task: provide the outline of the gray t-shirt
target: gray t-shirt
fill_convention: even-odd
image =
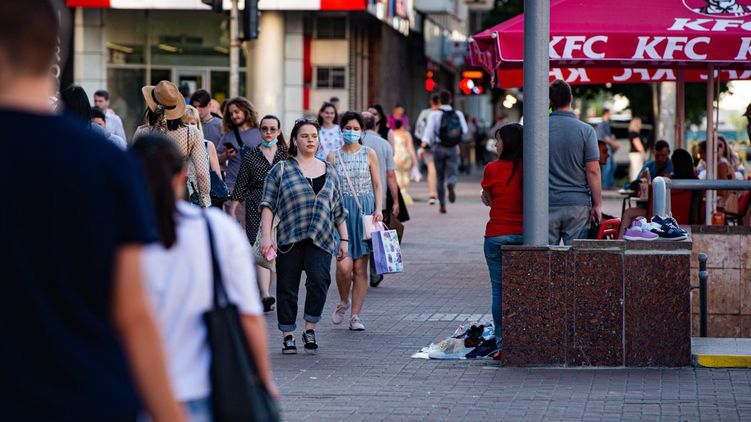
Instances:
[[[555,111],[549,117],[549,206],[559,206],[578,205],[591,206],[591,195],[586,174],[586,162],[599,161],[599,152],[596,132],[590,125],[577,119],[573,112]]]
[[[230,131],[223,135],[217,148],[217,152],[221,155],[225,150],[224,144],[232,144],[239,153],[234,157],[229,159],[227,163],[225,181],[230,191],[234,188],[241,164],[242,160],[239,143],[237,142],[234,131]],[[260,132],[257,128],[252,128],[248,130],[239,132],[243,143],[247,148],[252,149],[257,147],[261,144],[262,140]]]
[[[392,171],[396,170],[396,167],[393,156],[393,150],[388,141],[382,138],[375,132],[371,130],[367,130],[362,138],[362,144],[374,150],[377,156],[379,165],[379,169],[382,193],[382,207],[386,207],[387,179],[387,171]]]
[[[222,120],[216,117],[212,116],[210,120],[206,122],[202,122],[202,129],[204,134],[204,138],[212,142],[218,149],[220,141],[222,137]]]

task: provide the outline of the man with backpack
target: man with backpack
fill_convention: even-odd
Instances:
[[[458,147],[469,130],[463,113],[454,109],[452,105],[453,100],[452,95],[449,91],[443,90],[439,93],[440,107],[429,115],[428,121],[422,137],[422,148],[428,149],[432,152],[437,174],[438,195],[440,204],[440,213],[446,214],[446,186],[448,190],[448,199],[451,203],[455,202],[456,196],[454,188],[457,182],[458,166]]]

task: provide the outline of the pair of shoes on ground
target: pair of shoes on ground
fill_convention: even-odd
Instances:
[[[304,343],[303,348],[306,353],[315,354],[318,350],[318,346],[317,344],[314,330],[308,329],[303,333],[302,338]],[[283,342],[282,354],[297,354],[297,349],[294,336],[290,334],[284,337]]]
[[[262,299],[263,309],[264,307],[264,313],[268,313],[273,311],[274,310],[275,298],[270,296]]]
[[[336,308],[332,316],[332,324],[338,325],[342,323],[344,319],[346,312],[349,308],[349,303],[339,303]],[[349,321],[349,329],[353,331],[362,331],[366,328],[357,314],[353,314]]]
[[[658,240],[663,240],[678,241],[687,239],[687,232],[678,226],[677,222],[671,217],[654,216],[650,223],[643,217],[637,217],[626,230],[624,234],[624,239],[629,240],[651,241]]]

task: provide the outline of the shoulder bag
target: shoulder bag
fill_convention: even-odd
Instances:
[[[261,246],[262,232],[260,226],[253,246],[253,250],[256,264],[273,272],[276,272],[275,259],[269,261],[261,252]],[[279,180],[279,190],[277,194],[276,209],[272,222],[271,232],[272,242],[278,250],[277,239],[277,232],[280,221],[279,214],[279,199],[281,195],[281,185],[283,180],[285,161],[281,161],[281,174]]]
[[[242,141],[240,133],[238,128],[234,126],[233,130],[236,141],[238,143],[240,156],[243,157],[249,152],[251,151],[251,148],[244,144],[244,142]]]
[[[357,195],[345,164],[341,155],[340,151],[337,151],[337,154],[342,165],[343,170],[349,186],[361,215],[363,231],[362,235],[364,240],[371,240],[371,232],[378,231],[373,221],[373,214],[367,215],[365,214]]]
[[[217,257],[211,225],[205,211],[203,215],[207,225],[213,272],[213,307],[203,315],[207,331],[207,338],[211,353],[210,376],[212,391],[211,397],[215,422],[262,421],[280,421],[280,414],[276,401],[272,398],[261,379],[242,326],[237,306],[230,302],[223,280]]]

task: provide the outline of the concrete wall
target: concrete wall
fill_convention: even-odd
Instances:
[[[107,73],[106,68],[107,58],[104,46],[104,27],[101,9],[76,8],[74,18],[74,46],[73,50],[74,70],[74,84],[82,86],[89,96],[93,104],[93,94],[96,90],[106,88],[107,84]]]
[[[751,227],[737,226],[692,226],[693,247],[691,262],[691,284],[698,284],[698,254],[703,252],[708,255],[708,337],[751,338]],[[696,337],[699,333],[698,298],[698,290],[692,290],[692,332]]]

